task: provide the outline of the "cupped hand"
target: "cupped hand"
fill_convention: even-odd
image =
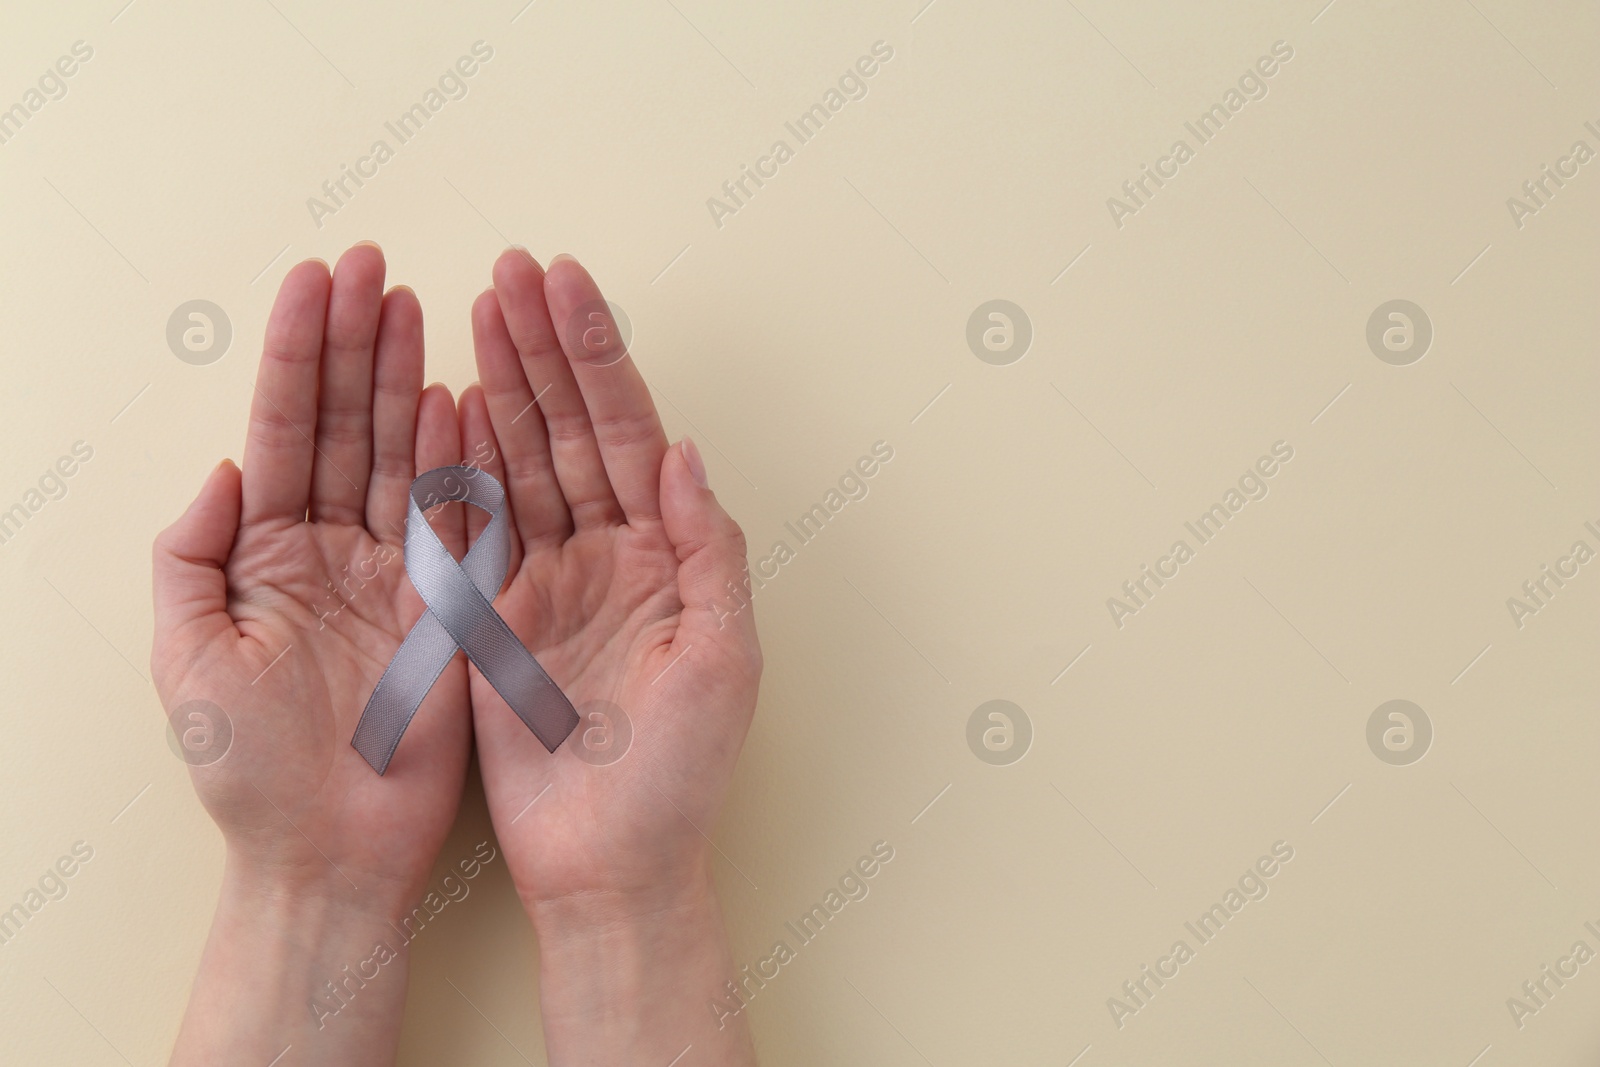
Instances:
[[[430,690],[384,776],[378,776],[349,744],[360,713],[397,646],[424,608],[404,571],[403,540],[409,486],[418,471],[460,460],[455,406],[443,385],[423,389],[422,318],[416,296],[403,286],[383,294],[385,263],[378,246],[363,243],[346,252],[331,275],[322,261],[304,261],[287,273],[268,321],[241,470],[226,461],[212,472],[194,503],[155,543],[153,674],[168,715],[192,701],[209,701],[232,722],[232,744],[219,761],[191,768],[196,791],[226,838],[230,866],[275,884],[322,889],[363,901],[408,903],[421,889],[457,811],[470,745],[465,662],[459,654]],[[431,518],[444,544],[460,556],[465,533],[461,504],[452,504]]]
[[[494,264],[493,285],[472,308],[480,384],[460,396],[462,453],[506,485],[514,527],[511,567],[495,607],[575,705],[583,719],[557,751],[549,754],[475,668],[469,671],[477,747],[491,815],[514,881],[527,906],[555,900],[643,898],[704,873],[710,833],[753,713],[762,661],[748,595],[744,536],[706,485],[704,463],[688,439],[670,448],[648,388],[621,343],[595,282],[573,258],[557,257],[546,272],[525,252],[511,249]],[[487,521],[475,509],[467,517],[469,543]],[[619,759],[617,748],[631,728],[631,743]]]

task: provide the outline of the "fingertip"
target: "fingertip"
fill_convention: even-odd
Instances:
[[[274,311],[310,309],[318,299],[325,305],[331,289],[331,271],[327,262],[319,258],[311,258],[299,262],[286,273],[279,287],[279,299],[274,306]]]
[[[207,482],[214,482],[219,489],[224,488],[236,499],[241,496],[242,480],[242,470],[229,458],[224,458],[214,469],[209,477]]]
[[[494,470],[499,470],[497,444],[485,394],[480,384],[475,381],[461,392],[457,402],[462,456],[476,457],[484,461]]]
[[[502,315],[495,287],[491,285],[484,290],[474,299],[472,307],[472,322],[475,330],[480,330],[492,326]]]
[[[409,286],[401,284],[391,287],[382,298],[377,346],[380,357],[386,348],[385,340],[404,336],[407,341],[413,341],[420,352],[421,341],[422,309],[416,293]]]
[[[598,290],[589,272],[575,257],[562,252],[553,258],[544,276],[544,282],[547,292],[580,293],[584,294],[583,298],[573,297],[579,301],[588,297],[587,291],[591,289]]]
[[[587,269],[573,257],[563,254],[552,261],[550,269],[544,279],[543,293],[552,323],[556,325],[564,347],[573,363],[592,363],[599,367],[610,366],[623,360],[628,354],[617,331],[614,315],[599,286]],[[595,322],[591,313],[603,310],[605,319],[611,320],[600,348],[592,348],[587,341],[579,342],[570,329],[574,316],[582,315],[585,324]]]
[[[416,470],[419,474],[441,467],[460,465],[462,455],[459,424],[455,402],[446,386],[437,382],[428,386],[420,396],[417,426]],[[437,515],[431,515],[430,519],[448,547],[461,547],[464,534],[464,516],[460,505],[450,505]]]
[[[502,256],[512,256],[524,261],[537,269],[542,270],[538,261],[524,245],[511,245],[503,252]]]
[[[205,478],[200,492],[192,503],[189,510],[210,509],[227,502],[230,496],[237,498],[242,480],[242,471],[230,458],[224,458],[215,465]]]
[[[669,448],[662,461],[660,490],[660,508],[669,538],[675,544],[679,544],[699,525],[698,517],[705,502],[715,500],[714,494],[700,484],[689,456],[689,450],[695,448],[686,436]]]
[[[215,559],[224,557],[238,526],[241,501],[241,471],[228,459],[223,459],[211,470],[204,480],[199,491],[178,520],[157,539],[157,549],[165,547],[179,556]]]
[[[679,450],[692,478],[698,487],[702,489],[708,489],[708,477],[703,458],[691,437],[686,436],[679,442]]]
[[[496,289],[518,285],[537,284],[544,273],[532,256],[524,251],[506,249],[496,260],[492,270],[492,279]]]
[[[469,416],[475,419],[480,418],[486,424],[488,420],[486,396],[480,382],[474,381],[459,393],[456,399],[457,410],[464,429],[468,424]]]
[[[426,387],[420,395],[417,416],[417,472],[455,463],[459,457],[459,440],[456,404],[446,385],[436,382]]]
[[[418,416],[419,428],[428,424],[441,425],[441,419],[453,426],[455,421],[456,405],[449,388],[441,382],[434,382],[425,387],[419,397]]]
[[[682,488],[712,495],[708,483],[708,477],[703,457],[691,437],[685,436],[670,448],[663,462],[663,477],[664,483],[669,476],[673,482]]]
[[[368,240],[355,243],[341,254],[338,263],[339,267],[359,265],[370,265],[383,266],[386,261],[383,251],[379,245],[375,242]]]
[[[317,304],[322,303],[324,311],[332,288],[332,277],[329,265],[321,258],[311,258],[298,263],[286,273],[279,287],[278,301],[274,305],[274,314],[288,313],[292,316],[308,315],[314,318]],[[269,318],[269,328],[273,323]],[[295,325],[292,321],[285,325]]]
[[[381,314],[382,297],[387,267],[382,251],[374,243],[364,242],[352,246],[340,256],[332,271],[330,296],[331,312],[341,325],[337,332],[351,331],[364,342],[368,331],[377,329],[370,316]]]

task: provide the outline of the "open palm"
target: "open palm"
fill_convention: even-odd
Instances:
[[[702,460],[688,441],[670,449],[647,387],[617,337],[596,285],[576,261],[559,256],[545,273],[525,252],[507,251],[494,266],[495,287],[480,296],[472,312],[480,385],[468,389],[459,400],[463,452],[506,485],[514,529],[510,570],[496,608],[583,716],[571,739],[550,755],[476,670],[470,671],[475,733],[491,814],[518,889],[527,903],[582,894],[627,894],[644,890],[702,857],[754,707],[761,665],[752,612],[745,599],[745,538],[706,486]],[[486,521],[474,512],[467,517],[469,542]]]
[[[377,776],[349,743],[361,710],[399,642],[424,609],[404,572],[402,544],[409,486],[417,471],[459,461],[455,405],[442,385],[424,390],[421,308],[408,288],[383,294],[384,258],[375,245],[358,245],[345,254],[332,275],[321,261],[302,262],[285,277],[267,327],[242,470],[226,462],[215,469],[189,511],[156,541],[154,556],[156,627],[151,663],[158,690],[180,733],[188,724],[189,701],[209,701],[231,722],[233,737],[225,755],[193,759],[196,789],[231,845],[249,841],[248,856],[295,878],[374,901],[406,901],[420,889],[456,813],[471,740],[464,661],[459,655],[430,691],[385,776]],[[466,533],[458,504],[432,518],[441,540],[459,556]]]

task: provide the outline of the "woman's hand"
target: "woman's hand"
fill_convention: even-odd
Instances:
[[[480,385],[459,399],[463,451],[506,485],[515,528],[511,566],[496,608],[578,709],[582,721],[564,745],[549,754],[475,668],[471,673],[474,725],[490,811],[513,879],[540,935],[546,1036],[553,1062],[668,1062],[691,1040],[704,1050],[697,1062],[751,1063],[742,1021],[697,1037],[715,1018],[706,1006],[734,976],[709,876],[710,834],[751,719],[762,662],[747,590],[745,537],[708,488],[703,462],[690,441],[669,447],[648,388],[623,347],[596,284],[574,259],[559,256],[545,272],[524,252],[512,249],[495,263],[493,286],[472,309]],[[599,748],[622,738],[631,726],[631,748],[619,759]],[[469,542],[486,520],[468,513]]]
[[[376,681],[424,606],[405,575],[402,545],[410,483],[418,471],[460,460],[455,405],[443,385],[423,389],[422,310],[410,289],[383,290],[385,262],[375,244],[351,247],[332,274],[320,260],[300,263],[284,279],[266,333],[241,471],[226,461],[212,472],[191,508],[156,540],[154,552],[155,636],[151,662],[158,693],[182,735],[186,703],[207,700],[232,722],[232,743],[221,760],[192,768],[193,785],[227,842],[224,896],[174,1060],[185,1062],[269,1062],[308,1023],[339,1029],[310,1006],[315,997],[339,1008],[322,984],[370,954],[377,932],[417,901],[458,808],[471,739],[464,660],[458,656],[434,685],[381,778],[350,745],[356,723]],[[342,1036],[315,1045],[331,1063],[392,1062],[406,978],[386,967],[382,989],[355,997],[363,1023],[344,1022]],[[442,541],[460,556],[465,528],[458,503],[432,519]],[[247,951],[255,938],[299,952]]]

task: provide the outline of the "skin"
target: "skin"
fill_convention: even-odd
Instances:
[[[502,254],[472,316],[480,381],[453,403],[444,386],[422,387],[422,311],[409,289],[383,290],[384,262],[375,244],[350,248],[332,272],[313,259],[288,272],[267,328],[242,470],[225,461],[210,474],[194,505],[155,541],[153,677],[170,716],[189,700],[213,701],[231,720],[234,740],[222,760],[191,768],[196,790],[226,841],[224,885],[172,1063],[393,1064],[406,987],[404,950],[368,981],[348,976],[420,899],[457,809],[474,739],[499,845],[540,942],[541,1006],[551,1063],[669,1062],[691,1044],[698,1064],[755,1063],[744,1015],[717,1017],[707,1006],[736,975],[711,875],[710,834],[753,712],[762,662],[751,608],[729,591],[746,581],[744,536],[707,487],[704,465],[691,441],[669,446],[646,385],[602,316],[591,331],[558,329],[601,293],[577,261],[559,256],[546,271],[520,249]],[[435,684],[381,778],[348,744],[368,695],[423,606],[405,575],[401,547],[409,485],[416,473],[463,458],[506,484],[513,526],[511,567],[495,607],[586,718],[556,753],[548,753],[460,653]],[[428,514],[443,543],[459,558],[484,526],[484,513],[449,503]],[[633,737],[625,755],[603,766],[580,758],[579,747],[619,732],[624,717]]]

